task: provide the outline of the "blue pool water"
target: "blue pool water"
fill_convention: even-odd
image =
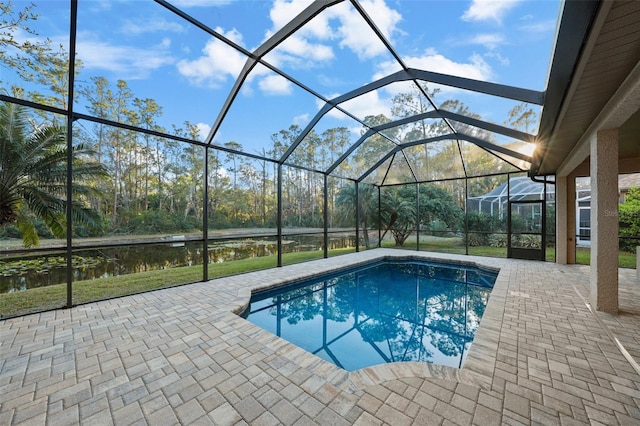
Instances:
[[[320,276],[294,284],[254,294],[244,315],[249,321],[346,370],[351,371],[381,363],[405,361],[420,361],[461,368],[485,309],[497,272],[461,265],[405,260],[401,261],[380,261],[336,274]]]

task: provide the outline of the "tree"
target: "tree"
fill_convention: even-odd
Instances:
[[[178,156],[170,167],[171,172],[175,177],[172,187],[172,203],[177,202],[183,211],[183,217],[185,220],[189,217],[195,218],[200,224],[202,220],[205,171],[204,168],[204,155],[206,155],[204,147],[192,144],[185,144],[180,146]],[[183,128],[174,127],[174,133],[179,136],[188,138],[194,141],[200,141],[199,127],[185,120]]]
[[[384,188],[381,199],[381,216],[383,229],[389,229],[394,238],[396,246],[403,246],[407,239],[416,228],[416,185],[404,185],[404,186]],[[456,229],[461,226],[463,211],[456,204],[451,194],[446,190],[430,184],[419,184],[419,201],[418,214],[420,229],[429,229],[437,221],[451,229]]]
[[[36,92],[29,93],[31,99],[35,102],[64,109],[68,109],[69,79],[69,56],[63,46],[59,46],[57,51],[50,50],[45,52],[40,52],[33,60],[32,67],[34,76],[33,81],[37,83],[40,87],[47,87],[51,93],[49,95]],[[82,67],[82,62],[76,58],[74,71],[76,77]]]
[[[358,178],[380,159],[380,158],[388,153],[396,145],[387,139],[387,137],[396,139],[397,129],[389,129],[384,131],[384,136],[379,133],[373,134],[365,141],[346,159],[341,164],[337,172],[344,176],[348,176]],[[388,123],[392,120],[381,114],[376,116],[368,116],[364,118],[363,123],[367,126],[362,128],[361,134],[364,134],[369,128]],[[380,181],[387,172],[379,167],[373,172],[376,177],[376,181]]]
[[[29,92],[29,97],[35,102],[65,109],[67,108],[69,88],[69,55],[63,45],[53,46],[52,40],[48,38],[38,40],[38,33],[28,25],[38,20],[39,15],[33,11],[36,5],[32,4],[15,13],[13,1],[5,3],[0,3],[0,66],[7,68],[18,76],[20,81],[36,83],[39,87],[48,89],[51,94],[44,94],[40,92]],[[27,40],[21,41],[21,37],[15,37],[18,32],[24,32],[30,35]],[[82,66],[82,62],[76,59],[75,65],[76,75]],[[41,113],[36,112],[55,124],[56,117],[47,117]],[[13,84],[12,91],[22,94],[22,90],[16,92],[17,86]]]
[[[143,100],[139,98],[135,98],[133,102],[143,127],[148,130],[161,130],[154,120],[162,115],[162,109],[160,106],[155,100],[147,98]],[[145,158],[144,163],[145,172],[144,183],[144,209],[145,211],[149,209],[149,188],[150,184],[149,167],[151,160],[150,140],[152,139],[152,136],[144,133],[143,138],[145,142],[144,155]],[[158,151],[158,143],[156,137],[156,154]]]
[[[67,159],[66,126],[48,125],[38,128],[30,128],[26,108],[3,101],[0,105],[0,226],[14,223],[22,235],[24,247],[38,246],[39,238],[35,224],[36,219],[42,220],[56,237],[64,237],[66,233],[66,219],[67,197],[66,191]],[[83,201],[87,196],[96,195],[100,192],[89,183],[90,179],[107,174],[103,166],[88,159],[94,153],[85,146],[80,144],[72,148],[72,216],[74,225],[101,226],[101,219],[98,213],[85,205]]]
[[[356,201],[356,192],[355,185],[346,185],[339,190],[336,197],[336,203],[340,213],[340,218],[348,226],[358,226],[363,232],[365,247],[370,249],[370,242],[368,232],[370,226],[378,223],[377,216],[377,193],[376,189],[373,185],[363,184],[359,184],[358,191],[358,196]],[[358,205],[359,215],[356,220],[356,205]]]
[[[636,239],[640,237],[640,187],[633,187],[627,192],[625,202],[619,205],[619,235],[623,237],[634,237],[632,238],[620,238],[620,248],[624,250],[633,251],[635,246],[640,245],[640,241]]]
[[[528,133],[533,130],[533,126],[538,120],[538,114],[526,103],[522,103],[513,107],[508,113],[508,119],[504,123],[504,124]]]
[[[421,230],[423,226],[427,229],[431,229],[436,221],[446,225],[448,229],[457,230],[463,226],[464,212],[462,208],[457,205],[451,192],[438,186],[431,184],[419,184],[419,215]]]
[[[427,112],[434,108],[422,92],[425,92],[432,100],[439,91],[439,89],[429,90],[426,84],[421,84],[421,91],[413,84],[414,89],[406,93],[402,93],[395,95],[392,99],[392,106],[391,111],[394,117],[401,118],[409,117]],[[433,136],[433,124],[428,120],[419,120],[404,125],[402,131],[403,135],[403,142],[408,142]]]
[[[407,239],[415,229],[416,225],[415,190],[414,186],[406,185],[402,187],[389,187],[382,193],[381,200],[381,211],[380,213],[383,225],[393,235],[396,246],[403,246]],[[413,190],[413,197],[405,190]]]
[[[118,210],[120,204],[125,205],[131,200],[124,199],[125,187],[125,161],[127,142],[133,138],[132,132],[124,129],[114,127],[107,130],[107,139],[110,150],[110,158],[112,167],[113,187],[112,212],[112,219],[114,226],[117,226]],[[132,113],[129,102],[134,97],[125,80],[117,80],[117,90],[110,99],[108,112],[110,119],[123,123],[127,123]]]
[[[0,66],[11,70],[18,73],[22,80],[31,80],[35,77],[33,72],[34,58],[41,57],[49,52],[50,48],[51,40],[47,39],[37,42],[32,41],[32,37],[22,41],[16,40],[15,35],[16,31],[23,31],[33,36],[38,35],[29,25],[30,22],[37,20],[39,15],[33,11],[35,5],[32,4],[24,8],[16,14],[14,11],[14,5],[12,1],[0,3]]]

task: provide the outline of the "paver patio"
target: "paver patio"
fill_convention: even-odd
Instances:
[[[640,424],[640,289],[635,270],[620,270],[620,315],[614,316],[592,311],[589,305],[589,267],[516,260],[379,249],[94,303],[1,321],[0,425],[35,424],[120,424],[124,425],[221,424],[277,425],[407,424]],[[379,257],[408,255],[468,262],[500,268],[499,276],[463,369],[457,369],[420,363],[387,364],[349,373],[278,338],[235,315],[248,302],[251,290]]]

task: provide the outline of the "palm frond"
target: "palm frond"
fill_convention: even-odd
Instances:
[[[35,226],[32,220],[22,209],[18,209],[17,217],[15,223],[22,236],[23,242],[23,246],[26,248],[36,247],[39,246],[39,242],[40,240]]]
[[[100,226],[102,222],[99,214],[84,204],[87,197],[100,197],[102,193],[91,182],[98,178],[109,176],[106,168],[92,160],[94,152],[90,147],[82,143],[75,145],[71,153],[71,170],[68,169],[68,151],[65,127],[57,125],[46,125],[36,129],[30,128],[26,108],[6,102],[0,102],[0,197],[0,225],[12,221],[19,225],[26,246],[38,245],[38,236],[33,220],[38,217],[48,226],[55,236],[62,237],[66,234],[66,213],[68,194],[68,178],[72,178],[71,195],[73,200],[72,217],[74,224],[86,224],[92,226]]]

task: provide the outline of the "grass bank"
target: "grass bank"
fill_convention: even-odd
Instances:
[[[202,265],[196,265],[117,276],[74,282],[72,292],[74,304],[80,304],[169,287],[182,284],[198,282],[202,280],[203,269]],[[10,293],[0,294],[0,318],[36,312],[63,307],[66,303],[66,284],[59,284]],[[247,272],[276,267],[277,263],[277,256],[266,256],[209,265],[209,273],[208,280]],[[308,252],[283,254],[283,265],[292,264],[322,258],[322,251],[312,251]],[[334,256],[353,252],[355,249],[335,249],[329,251],[329,256]]]

